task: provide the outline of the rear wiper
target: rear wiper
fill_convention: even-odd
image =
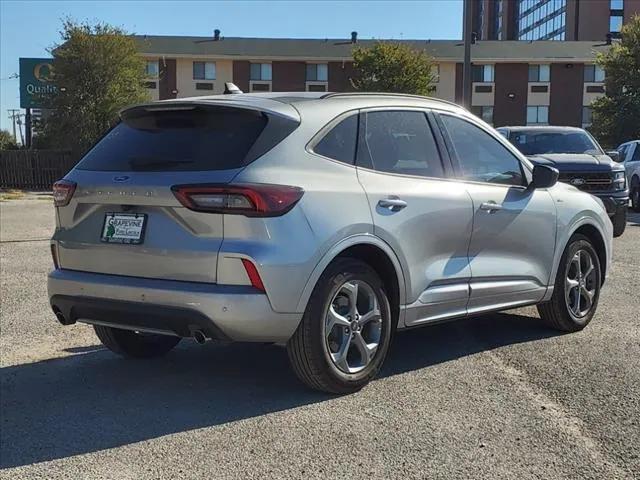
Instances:
[[[129,160],[129,164],[132,169],[146,169],[164,166],[171,166],[183,164],[189,164],[195,162],[192,160],[160,159],[154,159],[146,157],[136,157]]]

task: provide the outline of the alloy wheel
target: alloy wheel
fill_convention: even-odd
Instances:
[[[367,367],[373,359],[381,341],[382,329],[382,320],[379,302],[373,289],[369,284],[361,280],[352,280],[345,283],[338,289],[330,303],[325,318],[325,326],[324,330],[325,344],[331,359],[335,366],[344,373],[356,373]]]
[[[567,306],[572,315],[579,319],[585,317],[590,311],[593,306],[597,287],[597,276],[593,257],[588,251],[581,249],[575,253],[568,266],[565,281],[565,298]]]

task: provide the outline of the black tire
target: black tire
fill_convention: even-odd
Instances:
[[[626,228],[627,220],[627,206],[622,206],[618,208],[615,214],[611,219],[613,226],[613,237],[617,237],[621,236],[624,232]]]
[[[100,340],[108,349],[117,354],[134,358],[149,358],[161,356],[167,353],[177,345],[181,339],[179,337],[155,334],[138,333],[133,331],[97,325],[94,328],[96,334]]]
[[[601,285],[601,269],[598,255],[589,239],[583,235],[577,234],[571,237],[561,259],[555,282],[553,295],[550,301],[539,304],[537,308],[542,320],[555,329],[566,332],[574,332],[579,331],[586,327],[593,317],[597,308]],[[595,269],[595,277],[594,281],[595,292],[589,312],[581,318],[576,317],[569,307],[565,292],[565,282],[571,266],[571,261],[579,250],[583,250],[589,253]]]
[[[640,180],[636,177],[634,177],[631,183],[630,195],[631,199],[632,209],[636,212],[640,212]]]
[[[338,258],[327,267],[316,284],[306,308],[302,321],[287,345],[288,355],[293,369],[298,378],[308,386],[314,389],[335,394],[344,394],[356,392],[365,386],[377,375],[387,355],[394,328],[392,324],[390,305],[382,283],[376,272],[367,264],[358,260],[347,258]],[[377,350],[368,364],[361,371],[354,373],[345,373],[331,360],[328,343],[325,339],[325,318],[333,298],[345,283],[350,281],[364,282],[370,286],[378,302],[380,313],[380,335]]]

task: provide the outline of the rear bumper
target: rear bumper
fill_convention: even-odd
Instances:
[[[172,281],[80,272],[60,269],[52,271],[48,278],[48,294],[52,308],[62,313],[68,323],[80,322],[183,336],[190,336],[194,330],[203,330],[208,337],[236,341],[271,342],[284,342],[289,339],[299,324],[302,313],[274,313],[266,295],[259,293],[251,287]]]

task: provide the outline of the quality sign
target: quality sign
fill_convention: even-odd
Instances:
[[[52,58],[19,58],[19,65],[20,87],[20,108],[42,108],[47,97],[58,91],[53,82]]]

